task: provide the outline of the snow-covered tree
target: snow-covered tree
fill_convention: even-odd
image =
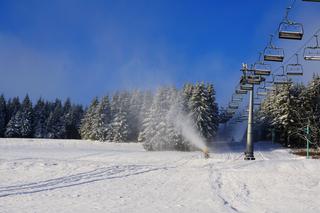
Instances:
[[[11,118],[13,118],[18,111],[19,111],[21,103],[20,105],[20,102],[19,97],[15,97],[11,100],[10,98],[9,101],[7,103],[7,108],[6,106],[7,112],[7,122],[5,123],[8,123],[9,122]]]
[[[22,120],[21,111],[19,110],[14,114],[16,115],[12,116],[7,126],[5,133],[5,137],[12,138],[17,138],[21,137],[21,132]]]
[[[87,109],[83,118],[81,122],[80,132],[82,140],[83,139],[97,140],[96,130],[95,132],[94,130],[95,126],[94,125],[94,118],[99,102],[97,97],[95,97],[91,103],[91,104],[88,109]]]
[[[111,132],[110,136],[110,140],[116,142],[123,142],[128,141],[128,137],[130,133],[130,130],[128,125],[129,97],[129,93],[127,92],[117,92],[113,97],[111,105],[112,113]]]
[[[202,137],[208,139],[211,137],[210,132],[210,126],[211,119],[209,107],[208,102],[209,102],[208,97],[208,92],[205,87],[204,83],[198,83],[194,88],[190,100],[189,104],[189,108],[191,112],[191,115],[194,121],[194,124],[196,128],[200,133]]]
[[[129,101],[128,116],[128,127],[129,129],[128,140],[133,141],[137,141],[140,129],[141,129],[142,124],[142,120],[140,116],[143,105],[143,94],[142,92],[138,90],[134,90],[134,91],[130,93]]]
[[[27,94],[23,101],[20,109],[21,111],[21,137],[27,138],[32,137],[33,131],[33,110],[31,101],[28,95]]]
[[[47,136],[47,125],[46,121],[48,117],[48,113],[45,102],[40,98],[34,108],[34,126],[33,137],[36,138],[43,138]]]
[[[54,108],[52,112],[50,112],[50,114],[47,120],[47,137],[49,138],[60,139],[65,138],[65,122],[64,118],[63,109],[61,101],[57,99],[54,104]]]
[[[92,130],[95,131],[96,131],[97,139],[101,141],[105,141],[110,140],[111,130],[110,124],[111,122],[111,108],[109,98],[108,96],[104,96],[98,105],[94,116],[94,121],[96,124],[96,129]]]
[[[215,92],[214,88],[212,84],[208,84],[207,87],[207,93],[208,97],[207,98],[207,102],[209,118],[210,118],[208,122],[208,132],[207,136],[208,140],[212,140],[216,135],[218,130],[219,124],[219,115],[218,106],[215,99]]]
[[[141,123],[139,130],[138,141],[139,142],[141,142],[145,141],[145,132],[144,130],[148,127],[150,120],[150,110],[153,100],[153,95],[150,91],[146,91],[143,95],[143,101],[142,106],[140,112],[139,119]]]
[[[4,135],[6,128],[6,120],[7,116],[6,103],[5,99],[3,95],[1,95],[0,98],[0,137],[4,137]]]

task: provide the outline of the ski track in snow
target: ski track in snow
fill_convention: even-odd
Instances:
[[[270,143],[259,143],[255,145],[255,161],[243,161],[244,144],[231,144],[221,143],[213,144],[210,148],[210,159],[204,160],[201,152],[145,152],[139,144],[107,144],[95,143],[89,144],[85,141],[56,141],[50,140],[41,142],[30,140],[26,141],[20,139],[0,140],[0,149],[3,150],[0,161],[0,212],[135,212],[182,212],[186,213],[201,212],[225,212],[232,213],[243,212],[247,213],[254,212],[320,212],[320,202],[317,198],[320,192],[320,161],[309,160],[290,154],[288,150]]]

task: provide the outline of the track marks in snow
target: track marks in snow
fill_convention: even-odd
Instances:
[[[156,167],[145,165],[123,165],[121,166],[112,166],[103,168],[99,168],[91,171],[80,173],[73,175],[42,181],[25,184],[15,185],[3,187],[0,187],[0,197],[4,197],[14,195],[32,194],[33,193],[52,190],[81,185],[109,179],[122,178],[128,177],[133,175],[137,175],[158,170],[168,169],[165,167]]]
[[[222,175],[218,170],[217,170],[213,168],[213,164],[211,164],[209,168],[209,173],[210,183],[212,191],[212,193],[220,199],[225,207],[231,212],[239,212],[238,209],[233,206],[223,194],[222,190],[223,184],[222,179],[221,181]]]

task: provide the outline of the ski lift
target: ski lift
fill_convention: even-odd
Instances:
[[[260,51],[258,63],[257,61],[253,66],[253,70],[255,75],[268,76],[271,74],[271,65],[267,64],[266,65],[262,59],[262,57],[263,53],[261,52]]]
[[[238,105],[231,103],[230,103],[228,107],[229,107],[229,109],[235,110],[239,108],[239,105]]]
[[[298,61],[294,64],[288,64],[286,67],[286,74],[289,76],[302,76],[303,74],[303,68],[301,64],[300,64],[298,60],[299,58],[297,53],[296,55],[296,61]]]
[[[254,70],[244,70],[243,68],[242,72],[243,70],[243,76],[241,77],[240,84],[244,85],[247,84],[251,85],[255,84],[259,84],[266,79],[264,79],[264,78],[259,75],[255,75],[253,71]]]
[[[257,90],[257,96],[267,96],[268,93],[266,88],[264,87],[259,87]]]
[[[238,95],[238,97],[234,95],[232,95],[232,102],[240,102],[244,99],[240,96],[240,98]]]
[[[235,93],[239,95],[243,95],[247,94],[248,91],[247,90],[237,89],[236,89]]]
[[[304,0],[302,1],[311,2],[320,2],[320,0]]]
[[[276,91],[276,88],[273,86],[266,86],[265,88],[268,92],[270,91],[273,92],[271,91]]]
[[[284,50],[281,48],[275,47],[272,43],[272,41],[273,35],[271,35],[270,41],[268,46],[264,49],[264,60],[266,61],[283,62],[284,56]]]
[[[287,85],[291,84],[291,82],[288,77],[284,72],[284,66],[281,66],[283,72],[281,73],[283,74],[274,75],[273,82],[276,85]]]
[[[284,20],[280,23],[278,31],[279,33],[279,38],[282,39],[286,39],[301,40],[304,34],[303,25],[300,23],[293,22],[288,19],[288,15],[291,8],[292,7],[288,7],[286,11],[286,14]]]
[[[314,36],[316,40],[316,46],[314,46],[306,47],[304,50],[304,59],[306,60],[310,60],[310,61],[314,60],[319,61],[320,59],[320,48],[318,39],[318,35],[314,35]]]
[[[249,84],[259,84],[266,79],[264,79],[264,78],[259,75],[249,75],[247,76],[246,77],[246,82]]]
[[[244,85],[240,85],[240,89],[246,91],[251,91],[253,89],[253,85],[251,84],[242,84]]]

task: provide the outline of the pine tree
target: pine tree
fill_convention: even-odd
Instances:
[[[72,105],[70,99],[68,98],[65,102],[63,107],[63,111],[65,123],[65,127],[66,131],[65,136],[67,139],[79,139],[80,137],[79,129],[81,120],[83,115],[82,116],[83,112],[82,107],[81,105]]]
[[[102,99],[98,105],[94,116],[94,121],[96,124],[96,129],[93,131],[96,131],[97,139],[101,141],[105,141],[110,140],[111,130],[110,124],[111,122],[111,109],[108,95],[102,98]]]
[[[219,117],[218,106],[215,100],[215,92],[214,88],[212,84],[208,84],[207,87],[207,95],[208,97],[206,98],[208,103],[206,104],[208,108],[208,113],[209,117],[208,121],[208,125],[207,130],[208,128],[207,138],[212,141],[212,140],[216,135],[218,130],[219,124]]]
[[[40,98],[34,108],[34,128],[33,137],[36,138],[45,138],[47,135],[47,130],[46,121],[48,117],[48,109],[46,106],[45,102]]]
[[[157,92],[154,99],[153,103],[151,106],[150,111],[147,118],[148,124],[142,132],[143,136],[139,136],[145,140],[143,145],[145,149],[150,151],[159,150],[164,150],[169,149],[170,146],[166,137],[167,125],[167,115],[170,109],[172,103],[168,97],[170,89],[168,88],[160,88]]]
[[[7,119],[6,123],[8,124],[11,119],[11,117],[12,119],[19,110],[20,108],[21,103],[20,105],[20,102],[19,97],[14,97],[11,101],[10,98],[7,104]]]
[[[128,140],[128,135],[129,137],[130,132],[128,124],[128,119],[129,99],[129,94],[126,92],[121,92],[123,93],[117,92],[119,93],[116,93],[112,100],[111,107],[113,113],[111,125],[111,133],[110,138],[112,141],[119,142],[124,142]]]
[[[50,138],[57,139],[61,139],[65,138],[65,122],[63,114],[63,108],[60,100],[57,99],[54,104],[54,109],[50,114],[47,120],[47,137]]]
[[[96,140],[97,138],[96,132],[94,132],[94,118],[93,120],[99,102],[97,97],[95,97],[91,103],[91,104],[88,109],[87,109],[81,122],[80,132],[82,140],[83,139],[85,139]]]
[[[6,128],[6,120],[7,116],[6,103],[5,99],[3,95],[1,95],[0,98],[0,137],[4,137],[4,135]]]
[[[12,138],[17,138],[21,137],[21,130],[22,122],[21,110],[17,111],[13,117],[12,116],[7,126],[5,133],[5,137]]]
[[[144,130],[149,126],[150,118],[150,114],[149,116],[151,106],[153,102],[153,97],[151,92],[150,91],[146,91],[143,96],[143,101],[140,113],[140,116],[139,116],[141,124],[140,125],[138,138],[138,142],[142,142],[145,141],[145,132]]]
[[[210,132],[209,123],[212,122],[211,120],[208,103],[208,96],[204,83],[198,83],[193,90],[192,95],[190,99],[190,103],[189,108],[191,111],[191,115],[194,121],[195,128],[199,131],[202,137],[208,139],[210,138]]]
[[[32,136],[33,132],[33,110],[31,101],[28,95],[27,94],[21,106],[21,137],[28,138]]]

